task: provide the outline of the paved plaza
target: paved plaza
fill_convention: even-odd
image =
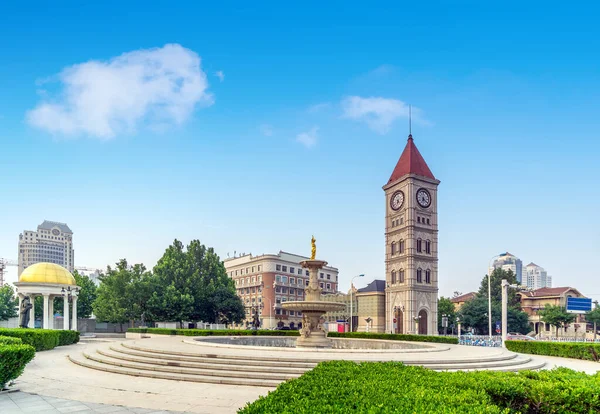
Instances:
[[[132,376],[100,371],[77,365],[68,360],[69,355],[79,355],[120,345],[123,340],[98,341],[88,340],[69,346],[59,347],[49,351],[39,352],[14,385],[20,392],[0,394],[0,414],[39,413],[98,412],[106,413],[119,412],[151,413],[182,412],[214,414],[232,414],[245,405],[274,389],[270,387],[246,386],[180,381]],[[403,360],[408,363],[418,361],[437,360],[441,358],[470,359],[501,356],[509,351],[498,348],[473,347],[454,345],[441,345],[444,351],[397,354],[387,354],[384,359]],[[201,351],[206,345],[185,343],[192,338],[166,336],[141,340],[128,340],[126,344],[139,344],[172,352],[196,350]],[[598,363],[560,358],[532,356],[534,362],[545,362],[545,369],[562,366],[589,373],[596,373],[600,368]],[[278,357],[272,353],[291,355],[298,357],[325,359],[325,355],[319,352],[313,353],[302,352],[290,349],[277,351],[249,349],[245,350],[236,350],[232,348],[221,348],[218,352],[226,354],[266,355],[270,357]],[[337,359],[360,359],[358,353],[338,353]],[[370,359],[374,360],[381,359],[385,354],[372,353]]]

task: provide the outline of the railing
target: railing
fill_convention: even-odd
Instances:
[[[462,335],[459,339],[459,344],[462,345],[473,346],[496,347],[502,347],[502,338],[499,336],[492,336],[491,340],[490,337],[486,335]]]
[[[579,336],[580,337],[536,337],[536,339],[540,341],[563,342],[571,342],[592,343],[600,343],[600,336],[598,336],[596,340]]]

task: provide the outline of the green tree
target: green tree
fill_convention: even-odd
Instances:
[[[509,284],[517,284],[516,275],[510,270],[507,271],[500,268],[497,268],[492,272],[490,281],[491,287],[491,293],[492,303],[496,302],[501,303],[502,294],[501,281],[505,278]],[[520,301],[516,289],[508,289],[508,307],[516,307],[520,308]],[[482,280],[478,293],[484,298],[488,298],[488,274]]]
[[[100,283],[96,291],[96,298],[93,303],[92,307],[97,319],[103,321],[123,324],[134,320],[140,318],[142,313],[146,310],[152,283],[152,275],[148,272],[143,264],[137,264],[130,266],[125,258],[117,263],[115,268],[107,267],[106,274],[99,277]]]
[[[6,285],[0,287],[0,321],[7,320],[10,318],[17,317],[18,315],[17,306],[18,308],[18,300],[15,296],[15,293],[11,285]]]
[[[548,323],[556,328],[556,336],[559,336],[558,328],[565,327],[571,323],[575,320],[575,315],[567,312],[565,308],[561,306],[557,305],[553,305],[547,304],[544,308],[538,311],[538,314],[544,322]]]
[[[464,303],[458,313],[462,323],[465,328],[474,328],[478,334],[489,335],[488,326],[488,306],[487,297],[478,294],[475,298]],[[507,332],[518,332],[526,335],[529,331],[528,317],[526,313],[515,307],[509,307],[507,310]],[[501,316],[502,308],[501,303],[492,301],[492,320],[493,324],[492,329],[495,330],[495,322],[501,321]]]
[[[239,322],[244,319],[242,302],[236,294],[234,282],[226,273],[224,265],[212,248],[207,248],[197,240],[192,240],[186,249],[180,241],[176,240],[167,249],[153,270],[156,285],[160,288],[154,291],[149,302],[152,314],[160,321],[186,321],[184,320],[211,322],[211,323],[223,321],[232,322]]]
[[[596,340],[597,330],[597,324],[600,323],[600,309],[596,301],[596,305],[594,309],[593,309],[589,312],[587,312],[585,316],[586,322],[593,323],[594,338],[594,342]]]
[[[73,273],[77,286],[80,287],[77,302],[77,312],[79,318],[89,318],[92,314],[93,310],[92,305],[96,298],[96,290],[97,288],[92,279],[85,275],[80,275],[76,269]],[[56,300],[55,305],[56,307]]]
[[[455,323],[456,318],[455,305],[450,299],[442,296],[438,301],[438,332],[443,334],[444,330],[442,326],[442,315],[448,315],[448,327]]]

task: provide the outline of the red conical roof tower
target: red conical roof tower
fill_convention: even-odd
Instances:
[[[435,178],[416,146],[413,139],[412,134],[409,134],[407,143],[391,176],[388,182],[388,184],[397,180],[405,175],[412,174],[433,179]]]

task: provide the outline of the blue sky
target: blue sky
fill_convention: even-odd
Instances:
[[[0,97],[0,187],[4,195],[0,208],[0,257],[16,258],[18,234],[46,219],[67,222],[75,232],[76,264],[103,267],[123,257],[152,267],[170,241],[198,238],[224,256],[235,251],[258,254],[282,250],[308,254],[310,237],[314,232],[321,257],[340,269],[343,289],[354,274],[366,273],[365,282],[384,277],[384,196],[382,190],[405,144],[407,132],[406,103],[414,106],[413,136],[435,176],[440,179],[440,294],[476,290],[492,256],[505,250],[547,268],[557,285],[571,285],[600,300],[596,262],[600,252],[599,193],[596,178],[600,171],[598,100],[600,96],[600,30],[597,26],[598,7],[591,2],[577,6],[515,3],[490,8],[478,2],[428,5],[388,3],[371,8],[350,2],[306,2],[295,8],[280,2],[242,5],[232,1],[209,5],[106,1],[101,4],[62,2],[50,9],[16,3],[0,5]]]

